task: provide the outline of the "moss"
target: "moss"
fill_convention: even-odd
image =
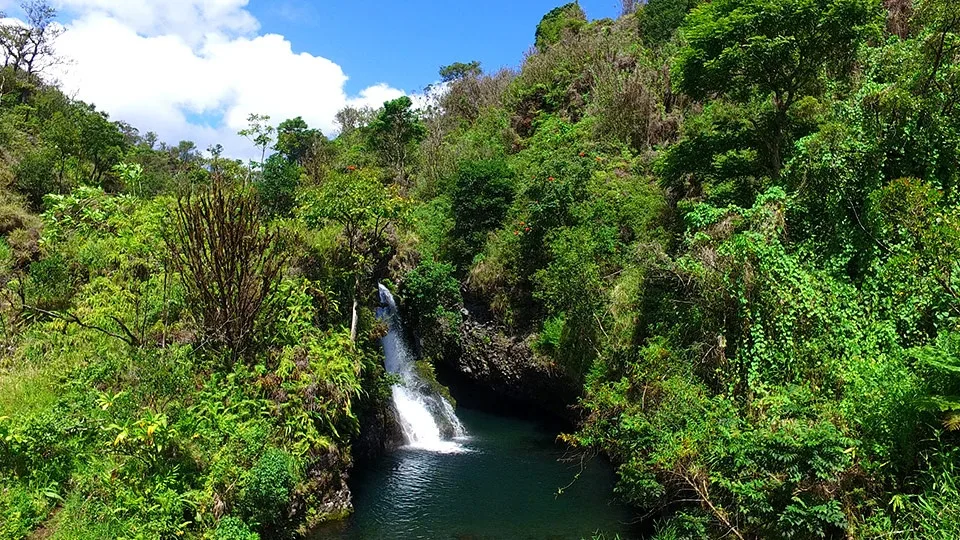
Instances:
[[[429,358],[416,361],[415,366],[417,374],[429,385],[431,389],[448,401],[452,406],[456,407],[456,401],[452,396],[448,388],[437,381],[433,360]]]
[[[328,512],[317,512],[310,517],[307,522],[313,528],[315,528],[326,523],[328,523],[345,520],[353,514],[353,508],[344,508]],[[306,535],[306,529],[300,533]]]

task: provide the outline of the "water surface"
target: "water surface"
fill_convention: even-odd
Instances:
[[[457,412],[470,437],[460,441],[462,453],[443,453],[403,448],[355,471],[351,484],[354,496],[355,515],[344,523],[319,533],[317,538],[358,539],[398,538],[459,539],[565,539],[590,538],[601,532],[605,538],[638,538],[630,510],[614,502],[613,489],[614,475],[610,466],[599,458],[584,463],[572,456],[566,461],[563,447],[555,443],[556,429],[528,419],[502,416],[460,406]],[[562,495],[557,496],[558,488],[565,488]]]

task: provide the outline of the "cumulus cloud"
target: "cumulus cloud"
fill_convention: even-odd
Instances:
[[[327,59],[294,50],[292,43],[279,34],[256,34],[257,22],[245,9],[246,0],[64,0],[78,15],[66,24],[67,30],[58,42],[58,49],[72,62],[57,75],[65,91],[110,113],[112,119],[125,121],[144,131],[155,131],[164,140],[174,143],[182,139],[193,140],[201,148],[220,142],[232,156],[253,156],[251,145],[235,134],[246,125],[246,118],[253,113],[270,115],[274,124],[297,115],[329,135],[335,131],[334,116],[343,106],[378,106],[405,93],[384,83],[365,89],[356,96],[348,96],[343,88],[348,78],[341,67]]]
[[[141,0],[137,1],[125,0],[62,0],[63,7],[71,11],[82,13],[97,13],[104,14],[120,22],[137,32],[148,36],[157,35],[179,35],[191,43],[198,44],[207,35],[213,33],[246,34],[257,31],[260,23],[245,9],[249,0]]]

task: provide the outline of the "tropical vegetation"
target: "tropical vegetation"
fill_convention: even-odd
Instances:
[[[561,439],[582,454],[607,456],[617,467],[617,494],[656,527],[656,538],[960,538],[960,78],[960,4],[947,0],[651,0],[625,3],[621,18],[590,21],[576,2],[550,11],[532,36],[537,46],[518,69],[486,73],[477,61],[445,65],[419,108],[409,97],[387,102],[378,110],[344,109],[333,140],[296,118],[279,122],[253,114],[245,134],[261,151],[253,162],[231,160],[217,147],[201,152],[189,141],[170,146],[64,94],[13,51],[24,33],[6,28],[0,37],[8,56],[0,99],[0,516],[0,538],[22,538],[39,531],[55,538],[269,538],[304,534],[323,521],[344,517],[345,480],[368,416],[384,405],[389,383],[379,361],[376,283],[388,283],[398,293],[425,357],[438,359],[455,348],[468,306],[480,306],[497,328],[533,343],[534,353],[583,390],[573,408],[579,421]]]

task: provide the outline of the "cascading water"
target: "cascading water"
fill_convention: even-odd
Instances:
[[[428,385],[416,371],[413,358],[404,340],[403,330],[394,298],[387,288],[380,284],[379,291],[381,306],[377,311],[377,316],[388,323],[388,333],[382,340],[385,357],[385,368],[389,373],[399,376],[401,382],[392,387],[393,400],[398,414],[398,418],[408,447],[438,452],[459,452],[465,449],[455,440],[465,437],[466,433],[451,404]]]

